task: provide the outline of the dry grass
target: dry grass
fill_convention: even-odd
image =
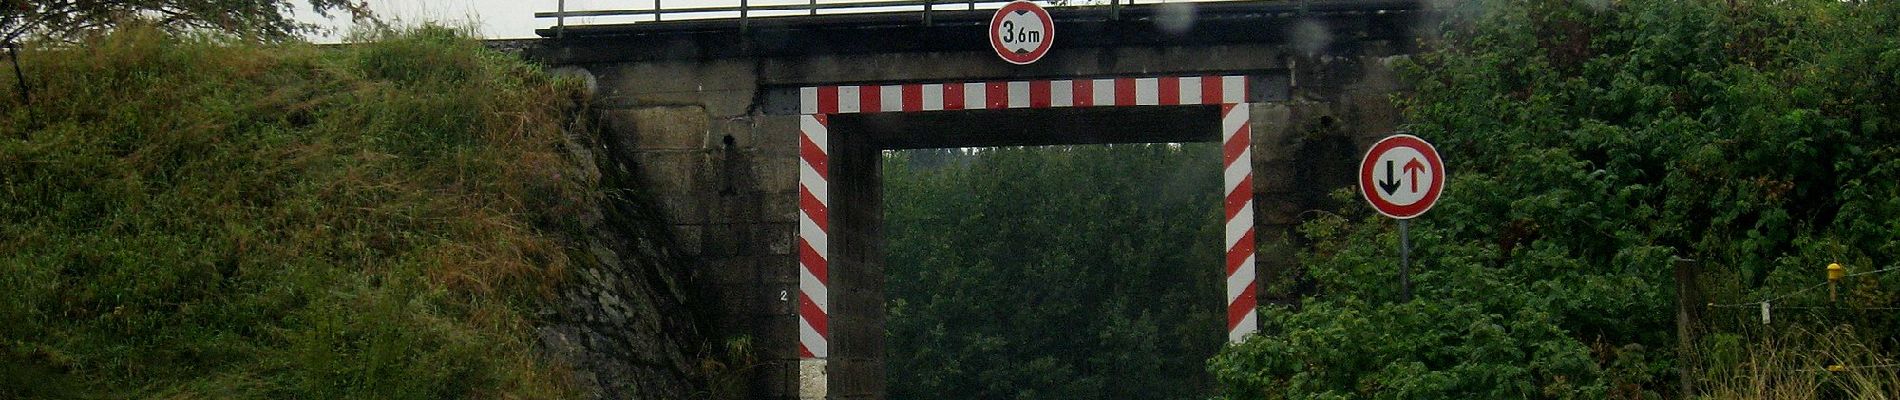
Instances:
[[[1704,350],[1712,366],[1702,390],[1705,399],[1832,399],[1881,400],[1900,399],[1900,364],[1880,346],[1845,326],[1830,330],[1816,331],[1796,327],[1777,333],[1755,333],[1752,338],[1734,334],[1714,335]]]

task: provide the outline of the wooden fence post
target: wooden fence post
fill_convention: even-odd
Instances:
[[[1676,321],[1678,341],[1678,370],[1681,398],[1688,398],[1694,395],[1693,378],[1697,361],[1693,356],[1698,335],[1701,328],[1702,310],[1704,303],[1698,280],[1698,270],[1695,260],[1672,257],[1677,298],[1676,305]]]

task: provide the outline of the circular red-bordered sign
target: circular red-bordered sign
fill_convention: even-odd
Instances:
[[[1034,63],[1044,56],[1052,46],[1055,32],[1053,20],[1045,9],[1029,1],[1014,1],[997,10],[990,21],[988,38],[997,55],[1011,63],[1019,65]]]
[[[1400,134],[1387,137],[1374,144],[1367,152],[1361,162],[1358,173],[1359,188],[1362,196],[1380,213],[1393,218],[1408,219],[1422,214],[1431,208],[1439,198],[1446,181],[1446,172],[1443,162],[1433,146],[1419,138],[1411,135]]]

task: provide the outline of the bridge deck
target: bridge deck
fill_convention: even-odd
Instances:
[[[805,29],[832,26],[868,26],[983,25],[996,7],[981,8],[977,4],[1003,4],[992,0],[968,3],[975,10],[967,9],[962,2],[934,3],[935,8],[925,10],[923,1],[904,1],[857,3],[872,5],[891,3],[910,3],[909,7],[881,7],[872,12],[794,15],[752,13],[748,15],[738,13],[736,7],[687,8],[680,9],[570,11],[537,13],[537,17],[547,19],[562,15],[577,17],[627,15],[649,15],[679,12],[703,14],[696,18],[599,24],[560,24],[536,31],[541,37],[604,35],[674,31],[759,29]],[[1376,14],[1414,12],[1427,8],[1420,0],[1246,0],[1143,4],[1087,5],[1050,7],[1051,14],[1060,22],[1124,20],[1139,21],[1154,21],[1185,5],[1192,8],[1197,16],[1224,18],[1270,16],[1346,14]]]
[[[542,46],[561,48],[561,54],[543,54],[539,56],[573,62],[647,59],[887,53],[930,51],[986,51],[984,28],[994,10],[935,10],[927,24],[916,12],[832,14],[741,19],[736,18],[653,21],[620,24],[572,25],[537,30],[538,35],[555,41]],[[1292,23],[1313,22],[1334,36],[1370,39],[1411,37],[1436,10],[1418,0],[1311,0],[1303,1],[1243,1],[1125,5],[1114,10],[1101,6],[1054,7],[1050,11],[1059,28],[1055,45],[1061,47],[1126,47],[1244,43],[1284,43]]]

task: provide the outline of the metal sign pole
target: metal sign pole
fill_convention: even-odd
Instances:
[[[1411,249],[1409,233],[1409,220],[1426,212],[1437,202],[1446,182],[1445,167],[1435,148],[1423,140],[1408,134],[1394,134],[1378,141],[1368,149],[1358,168],[1359,192],[1370,205],[1382,215],[1398,220],[1400,263],[1399,276],[1402,288],[1401,302],[1411,302],[1413,292],[1409,274]],[[1410,183],[1410,190],[1401,193],[1406,183]],[[1383,165],[1383,179],[1378,173]],[[1398,175],[1402,168],[1404,175]]]
[[[1402,285],[1402,302],[1409,302],[1412,297],[1412,287],[1409,277],[1409,253],[1410,249],[1409,240],[1409,220],[1401,218],[1398,222],[1398,226],[1400,238],[1400,248],[1401,264],[1399,272]]]

